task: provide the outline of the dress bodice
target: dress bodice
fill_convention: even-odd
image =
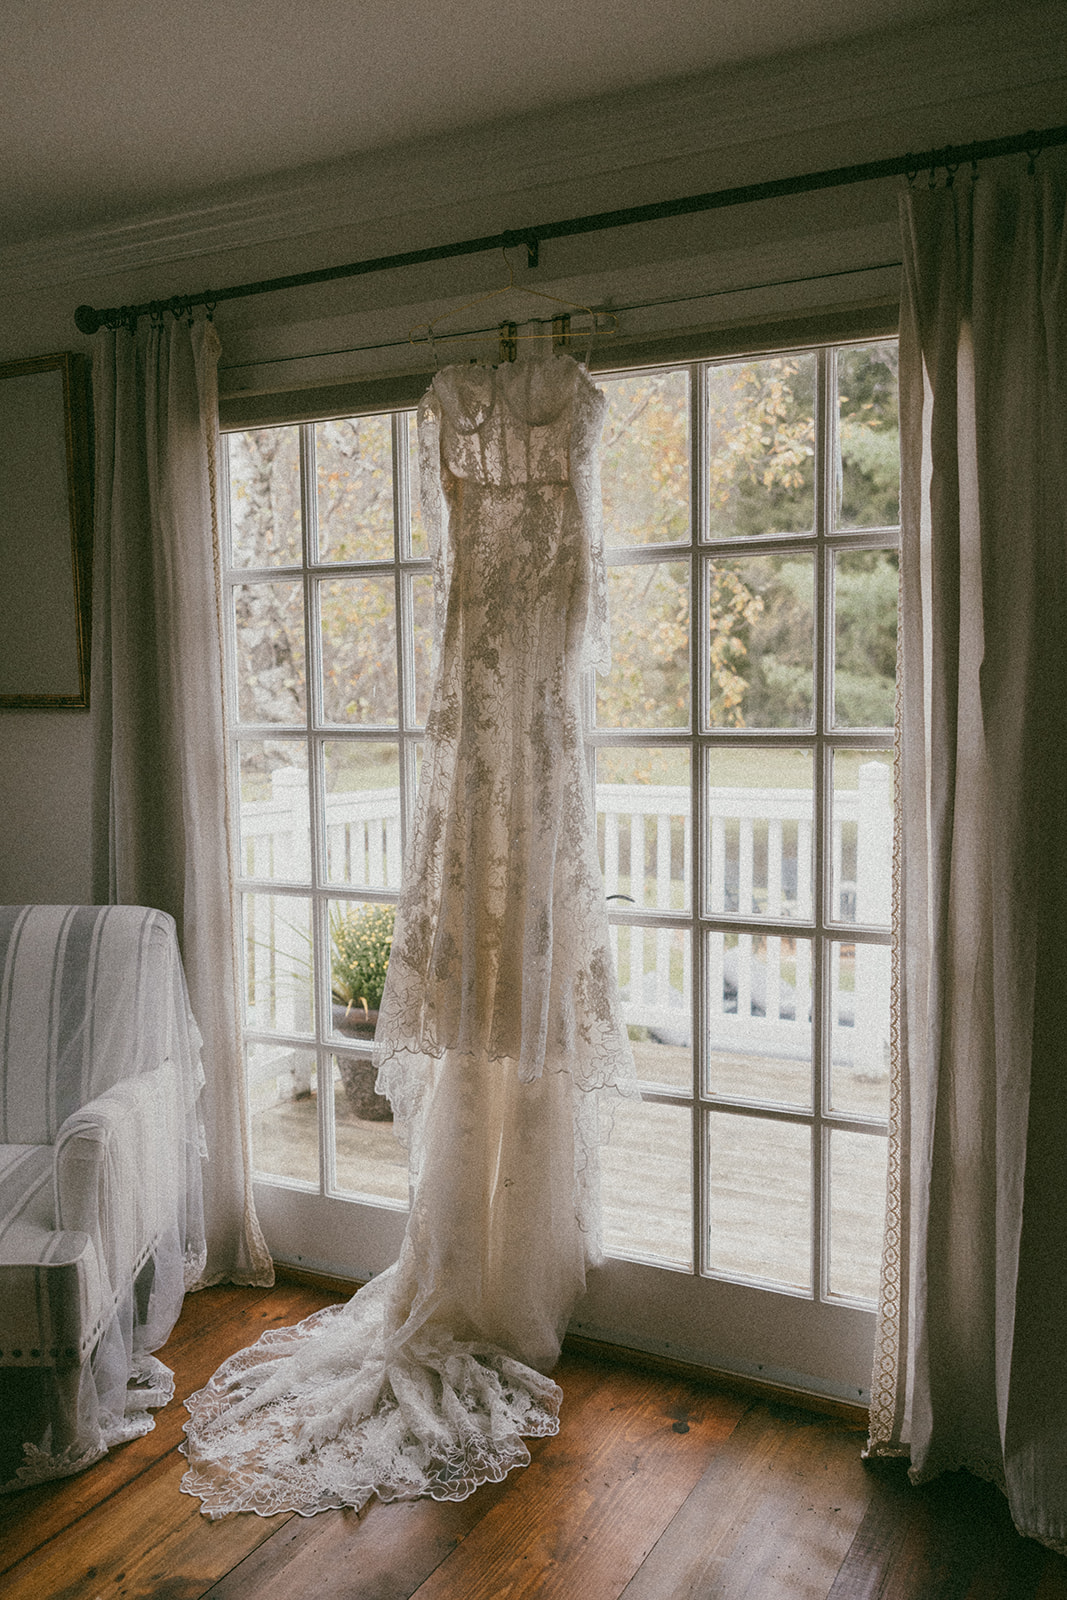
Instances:
[[[523,484],[568,484],[572,477],[571,445],[576,418],[591,408],[599,414],[604,399],[585,372],[571,357],[563,355],[489,367],[481,365],[451,366],[438,373],[423,403],[422,420],[435,409],[440,422],[440,458],[443,469],[453,477],[505,488]]]

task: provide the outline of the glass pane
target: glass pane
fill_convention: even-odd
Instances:
[[[876,1303],[878,1295],[880,1263],[886,1202],[887,1138],[843,1130],[830,1130],[830,1238],[828,1284],[829,1293]]]
[[[811,971],[811,943],[808,939],[713,932],[707,934],[708,1006],[708,1092],[758,1102],[810,1108],[812,1083]]]
[[[832,905],[829,913],[834,920],[886,927],[890,925],[893,830],[893,754],[888,751],[847,751],[833,753]]]
[[[327,741],[324,745],[325,781],[325,828],[327,882],[377,888],[399,887],[401,867],[400,776],[398,744],[350,739]]]
[[[707,753],[707,819],[708,905],[712,914],[809,918],[812,913],[812,862],[813,770],[811,753],[798,750],[712,747]]]
[[[240,740],[239,744],[240,794],[241,871],[249,877],[301,881],[310,879],[310,810],[306,745],[292,741]]]
[[[790,533],[811,534],[814,516],[814,393],[816,362],[814,354],[801,354],[714,365],[708,371],[710,533],[712,538]]]
[[[338,1190],[407,1205],[409,1190],[409,1178],[406,1151],[394,1135],[391,1109],[388,1100],[374,1092],[375,1068],[369,1056],[343,1054],[333,1057],[336,1181]]]
[[[834,563],[834,715],[837,726],[893,728],[894,718],[898,604],[898,553],[890,550],[864,550],[837,553]]]
[[[811,1129],[754,1116],[712,1112],[708,1115],[708,1192],[709,1208],[708,1269],[742,1279],[763,1281],[800,1290],[811,1290]]]
[[[231,490],[229,499],[232,564],[236,566],[268,567],[299,564],[302,560],[299,427],[295,426],[245,431],[226,435]]]
[[[631,1256],[692,1270],[692,1113],[688,1107],[621,1101],[613,1108],[614,1121],[609,1142],[601,1150],[601,1185],[605,1250],[608,1254]]]
[[[433,581],[430,574],[413,576],[409,581],[414,657],[414,712],[416,725],[426,725],[433,685],[432,675],[433,661]]]
[[[241,721],[305,725],[305,642],[302,585],[298,580],[238,585],[234,591],[238,715]]]
[[[309,1034],[313,1033],[312,978],[312,949],[309,900],[302,896],[284,896],[250,892],[243,896],[243,920],[246,998],[246,1024],[252,1030],[275,1031],[290,1034]]]
[[[712,727],[808,728],[813,722],[813,556],[797,554],[708,561],[706,573],[710,655],[707,724]]]
[[[428,532],[422,516],[416,413],[412,412],[407,415],[410,516],[410,553],[416,557],[430,555]]]
[[[596,753],[596,792],[600,857],[606,897],[610,900],[628,901],[645,909],[685,911],[689,909],[691,864],[690,805],[690,755],[688,750],[642,747],[638,749],[599,749]]]
[[[398,717],[394,587],[392,577],[331,578],[320,585],[323,687],[323,715],[326,722],[397,726]]]
[[[633,1047],[638,1074],[642,1080],[690,1093],[692,1086],[692,981],[690,932],[683,929],[654,929],[620,925],[611,927],[610,935],[616,962],[621,1010]]]
[[[833,942],[830,946],[831,1038],[830,1101],[833,1112],[887,1118],[889,1108],[891,950],[889,946]]]
[[[315,425],[316,473],[319,553],[322,561],[348,561],[393,558],[393,503],[391,425],[388,414],[325,421]]]
[[[332,1033],[366,1044],[368,1048],[373,1040],[390,955],[395,919],[395,904],[378,902],[338,901],[329,906],[331,1013]]]
[[[316,1060],[314,1051],[264,1043],[250,1043],[246,1048],[247,1078],[252,1127],[253,1163],[255,1171],[318,1187],[319,1169]]]
[[[899,522],[898,348],[896,341],[885,341],[837,351],[838,411],[838,526],[845,528],[893,527]]]
[[[688,372],[684,368],[615,379],[598,378],[598,385],[607,393],[609,401],[601,443],[601,469],[605,540],[608,545],[626,545],[688,540],[690,532]]]
[[[597,678],[596,721],[602,726],[636,728],[687,727],[689,719],[689,562],[610,566],[607,575],[612,634],[612,666],[610,674]]]

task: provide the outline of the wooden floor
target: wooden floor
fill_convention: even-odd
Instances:
[[[565,1395],[559,1436],[533,1443],[531,1466],[459,1503],[372,1504],[361,1514],[331,1511],[313,1518],[236,1516],[211,1524],[178,1488],[185,1460],[176,1451],[185,1414],[178,1398],[159,1415],[155,1432],[118,1449],[84,1474],[0,1500],[0,1592],[6,1600],[305,1600],[549,1600],[781,1600],[1067,1600],[1067,1561],[1015,1535],[999,1493],[961,1473],[914,1491],[898,1467],[869,1469],[860,1460],[862,1434],[848,1423],[730,1394],[702,1383],[566,1353],[556,1373]],[[324,1292],[283,1282],[271,1290],[220,1288],[191,1296],[163,1357],[175,1369],[179,1398],[202,1385],[225,1356],[251,1342],[267,1327],[289,1324],[331,1300]]]

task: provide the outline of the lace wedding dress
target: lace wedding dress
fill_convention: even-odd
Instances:
[[[563,354],[500,367],[454,366],[438,374],[418,410],[422,500],[434,555],[436,675],[412,839],[406,857],[388,978],[378,1026],[379,1089],[388,1095],[411,1158],[412,1206],[399,1261],[350,1300],[261,1339],[223,1364],[204,1390],[188,1399],[185,1491],[200,1497],[206,1514],[301,1512],[421,1495],[457,1500],[530,1460],[522,1438],[555,1433],[561,1392],[549,1377],[571,1309],[599,1252],[598,1125],[604,1091],[635,1095],[632,1055],[618,1009],[582,737],[579,686],[584,666],[608,667],[609,647],[596,456],[606,400],[579,365]]]

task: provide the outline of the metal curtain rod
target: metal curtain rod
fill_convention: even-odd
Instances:
[[[1032,160],[1043,149],[1067,144],[1067,125],[1048,129],[805,174],[510,230],[495,234],[348,264],[135,305],[103,309],[81,304],[74,313],[75,326],[84,334],[94,334],[101,326],[134,328],[140,315],[162,316],[166,311],[181,317],[200,304],[211,309],[223,301],[291,289],[525,244],[530,268],[537,266],[539,242],[692,214],[899,175],[911,176],[944,168],[951,179],[959,166],[1010,154],[1026,153]]]

